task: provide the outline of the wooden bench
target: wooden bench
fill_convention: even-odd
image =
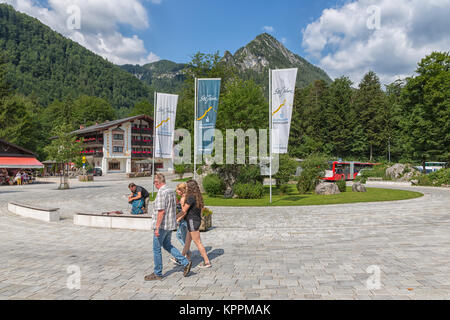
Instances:
[[[15,203],[8,203],[8,211],[15,214],[28,218],[30,218],[47,222],[56,222],[60,220],[59,208],[43,208],[27,205]]]

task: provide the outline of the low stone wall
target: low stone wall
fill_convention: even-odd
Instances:
[[[19,215],[23,217],[30,218],[46,222],[56,222],[60,220],[59,208],[42,208],[26,205],[15,203],[8,203],[8,211],[15,214]]]
[[[101,215],[95,214],[75,213],[73,221],[75,225],[82,226],[99,228],[116,229],[139,230],[152,231],[152,219],[150,215]]]

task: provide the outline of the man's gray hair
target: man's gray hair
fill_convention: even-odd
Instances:
[[[166,183],[165,176],[161,173],[159,173],[155,175],[155,180],[156,180],[161,183]]]

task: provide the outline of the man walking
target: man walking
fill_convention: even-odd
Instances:
[[[154,204],[153,217],[153,226],[154,232],[153,243],[154,265],[154,273],[150,275],[145,276],[145,281],[162,280],[162,268],[163,270],[161,247],[162,247],[172,255],[180,264],[184,266],[184,275],[186,278],[190,271],[192,264],[192,262],[188,260],[171,244],[171,236],[177,225],[176,220],[176,198],[175,191],[169,188],[166,184],[164,175],[160,174],[156,174],[154,183],[158,191]]]

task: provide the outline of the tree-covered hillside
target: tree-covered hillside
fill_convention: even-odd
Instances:
[[[125,65],[121,66],[122,69],[132,74],[137,78],[149,85],[156,90],[160,92],[175,93],[180,89],[186,77],[183,72],[184,68],[188,65],[185,64],[181,64],[166,60],[161,60],[143,66],[135,65]]]
[[[56,99],[61,100],[69,95],[76,97],[83,94],[103,98],[116,108],[130,108],[135,102],[151,95],[148,86],[117,66],[109,62],[78,44],[64,37],[43,24],[38,20],[14,10],[12,6],[0,4],[0,49],[6,56],[8,63],[6,76],[12,87],[22,94],[35,97],[39,104],[47,105]]]

